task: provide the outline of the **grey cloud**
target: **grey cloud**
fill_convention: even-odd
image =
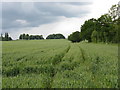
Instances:
[[[82,6],[84,6],[83,2],[78,2],[80,3],[76,2],[78,3],[74,2],[68,3],[69,2],[64,3],[66,2],[60,3],[55,3],[51,2],[53,3],[41,3],[41,8],[39,3],[35,3],[36,8],[40,10],[40,11],[47,12],[51,15],[54,16],[58,16],[73,17],[78,17],[78,15],[83,14],[89,13],[89,10],[88,9],[84,9],[83,11]],[[86,5],[89,5],[91,3],[88,4],[86,1]],[[76,8],[79,8],[79,10],[76,10]],[[80,5],[81,7],[82,8],[79,7]]]
[[[82,15],[85,15],[90,12],[89,11],[87,8],[83,10],[81,7],[84,6],[92,4],[89,2],[69,3],[40,3],[42,2],[34,3],[30,2],[26,3],[14,3],[10,2],[8,3],[3,3],[2,8],[2,26],[3,30],[8,30],[8,29],[12,30],[12,28],[17,28],[15,29],[19,28],[30,27],[35,27],[42,24],[45,24],[58,21],[60,18],[58,17],[62,16],[70,18],[73,17],[82,17]],[[26,25],[19,25],[21,24],[14,22],[19,19],[21,20],[25,20],[30,24]],[[79,8],[80,10],[76,9]]]
[[[69,2],[65,3],[65,4],[78,5],[89,5],[93,3],[89,1],[90,2]]]

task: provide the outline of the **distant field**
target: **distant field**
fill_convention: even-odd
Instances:
[[[35,41],[30,40],[26,40],[24,41],[5,41],[3,42],[2,55],[2,70],[3,74],[2,79],[2,87],[5,88],[117,88],[118,86],[117,80],[118,78],[118,47],[116,43],[116,45],[87,43],[72,43],[67,40],[33,40]]]

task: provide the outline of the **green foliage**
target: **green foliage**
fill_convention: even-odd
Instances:
[[[80,39],[84,40],[88,40],[89,42],[93,41],[94,42],[99,42],[114,43],[118,43],[118,31],[119,23],[118,25],[119,19],[119,17],[117,11],[118,13],[118,9],[119,5],[113,5],[110,9],[108,14],[105,14],[100,17],[101,18],[95,19],[93,18],[86,21],[85,22],[81,27]],[[97,35],[96,38],[93,38],[93,33],[95,29],[97,31]]]
[[[29,34],[26,34],[25,39],[28,40],[29,38]]]
[[[114,20],[118,19],[119,15],[119,11],[120,5],[118,4],[114,5],[113,4],[109,11],[109,13],[113,21],[116,21]]]
[[[74,32],[68,36],[68,40],[72,41],[73,42],[80,42],[80,33],[81,32],[77,31],[75,32]]]
[[[65,39],[65,37],[61,34],[51,34],[47,36],[46,39]]]
[[[97,43],[98,37],[98,33],[95,29],[92,33],[91,37],[92,41]]]
[[[21,34],[19,37],[20,40],[35,40],[44,39],[42,35],[33,35],[25,34]]]
[[[99,26],[97,27],[96,28],[97,22],[97,20],[93,18],[92,19],[85,21],[85,22],[81,27],[81,34],[80,35],[82,36],[80,36],[82,40],[88,40],[89,42],[93,41],[91,39],[91,35],[93,31],[94,30],[98,30],[96,29],[100,27]]]
[[[81,27],[80,39],[81,38],[83,40],[88,40],[89,42],[94,41],[92,42],[97,42],[112,43],[118,43],[118,32],[119,28],[118,30],[119,24],[118,25],[119,19],[119,17],[117,12],[118,12],[119,5],[113,5],[110,9],[108,14],[101,15],[101,17],[97,19],[90,19],[86,21],[85,22]],[[96,31],[96,32],[94,31],[95,29]],[[96,33],[97,35],[94,34]]]
[[[2,34],[1,33],[0,40],[1,41],[11,41],[12,40],[11,36],[10,38],[8,33],[5,33],[5,34],[4,38]]]
[[[5,41],[8,41],[9,36],[8,33],[5,33]]]

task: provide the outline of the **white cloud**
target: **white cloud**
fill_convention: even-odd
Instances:
[[[2,2],[80,2],[91,1],[93,0],[2,0]]]
[[[37,27],[25,28],[20,29],[14,36],[14,33],[12,32],[10,33],[13,38],[20,38],[18,36],[23,33],[26,33],[34,35],[39,35],[37,34],[42,35],[46,38],[49,34],[57,33],[60,33],[64,35],[65,35],[66,39],[68,35],[75,31],[80,31],[80,25],[81,25],[83,20],[79,18],[71,18],[61,17],[61,19],[57,22],[52,23],[48,24],[44,24]]]
[[[3,20],[3,28],[6,29],[11,29],[12,31],[12,28],[16,28],[20,29],[18,28],[29,27],[35,27],[41,24],[51,23],[56,22],[59,20],[59,16],[72,17],[70,18],[75,17],[82,17],[88,14],[89,12],[90,14],[90,10],[86,9],[90,7],[87,6],[90,6],[90,3],[87,2],[83,3],[32,3],[34,2],[27,3],[29,2],[25,3],[16,3],[12,2],[14,3],[3,3],[3,18],[2,16]],[[29,24],[27,23],[28,21],[29,23]],[[15,22],[16,21],[18,22]]]
[[[17,18],[16,23],[18,23],[22,25],[28,25],[29,23],[25,20],[18,19]]]
[[[108,10],[113,6],[111,5],[118,4],[119,0],[91,0],[93,1],[93,5],[91,5],[91,15],[90,13],[88,18],[98,18],[102,15],[108,13]]]

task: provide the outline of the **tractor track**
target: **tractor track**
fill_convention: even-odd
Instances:
[[[47,88],[52,88],[52,84],[57,73],[56,66],[58,66],[66,54],[69,52],[70,48],[72,47],[69,45],[66,50],[64,51],[64,53],[62,54],[61,53],[58,56],[60,55],[61,57],[59,58],[60,59],[59,62],[57,62],[56,64],[53,64],[53,67],[54,67],[54,74],[51,76],[51,82],[49,82],[49,85],[47,86]],[[56,58],[53,58],[56,59]],[[56,57],[56,56],[55,57]]]
[[[77,45],[79,48],[81,52],[81,56],[83,60],[83,63],[86,59],[85,57],[85,53],[84,50],[79,46],[81,45]]]

